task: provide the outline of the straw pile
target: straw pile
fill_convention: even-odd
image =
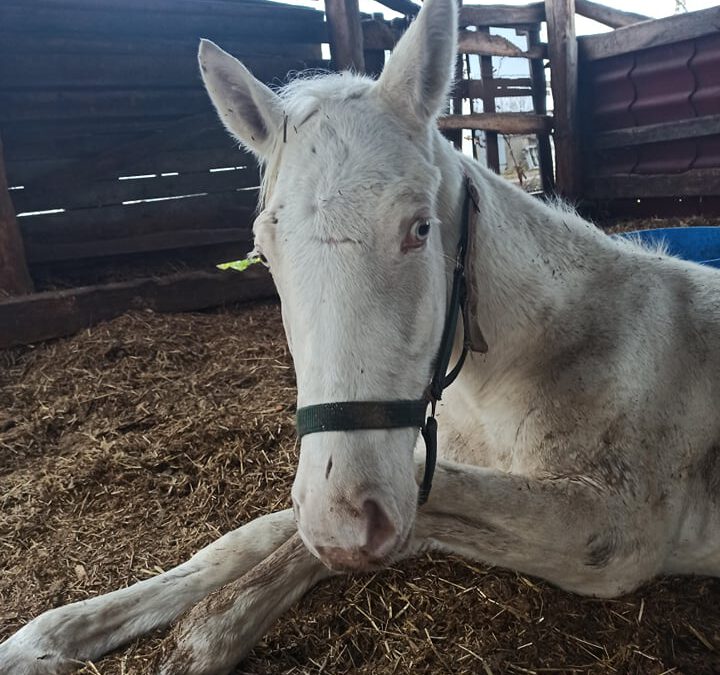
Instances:
[[[118,588],[170,568],[224,532],[270,510],[286,507],[296,459],[293,374],[276,305],[259,305],[215,313],[178,315],[130,314],[66,340],[0,353],[0,640],[42,610]],[[392,673],[604,673],[701,675],[720,672],[720,579],[668,579],[651,584],[634,595],[614,601],[583,599],[557,590],[540,581],[468,561],[434,555],[377,575],[338,579],[320,585],[280,622],[236,672],[257,674],[308,673],[388,675]],[[84,675],[145,675],[163,637],[154,635],[83,669]]]

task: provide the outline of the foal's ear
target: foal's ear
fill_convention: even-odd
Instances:
[[[201,39],[198,58],[202,77],[206,88],[223,124],[243,145],[262,158],[268,155],[275,137],[279,134],[283,119],[282,104],[279,96],[254,77],[243,64],[210,41]]]
[[[423,125],[433,121],[444,109],[454,78],[454,69],[457,46],[457,17],[456,0],[427,0],[417,17],[398,43],[380,77],[378,84],[380,95],[392,105],[397,112],[411,121]]]

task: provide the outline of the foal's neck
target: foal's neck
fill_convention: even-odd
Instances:
[[[520,351],[531,350],[538,342],[538,338],[571,299],[577,296],[593,266],[594,253],[603,245],[603,234],[570,210],[551,206],[513,186],[506,180],[459,153],[438,133],[436,141],[436,159],[443,175],[443,195],[438,206],[440,218],[455,225],[448,229],[444,243],[447,255],[452,259],[463,216],[464,173],[472,180],[479,194],[479,212],[471,232],[474,242],[473,276],[467,282],[475,285],[478,301],[478,322],[491,351],[498,357],[504,351],[511,359]]]

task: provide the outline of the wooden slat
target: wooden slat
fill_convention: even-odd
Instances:
[[[195,55],[181,55],[167,53],[150,59],[143,55],[119,55],[97,54],[90,59],[83,54],[64,54],[46,58],[29,58],[23,54],[4,54],[0,60],[0,89],[55,89],[85,87],[129,88],[152,87],[199,87],[197,61]],[[283,80],[289,71],[323,67],[326,62],[283,57],[244,57],[243,62],[257,78],[267,82],[275,78]]]
[[[254,2],[246,0],[233,1],[219,0],[154,0],[150,3],[145,0],[103,0],[101,4],[94,0],[33,0],[33,9],[39,13],[55,10],[66,11],[73,9],[85,12],[89,15],[103,13],[134,14],[148,12],[170,14],[172,18],[184,14],[209,16],[221,18],[230,18],[234,16],[261,17],[283,16],[302,21],[311,18],[317,18],[322,15],[317,9],[277,2]],[[28,8],[26,0],[3,0],[3,4],[9,7]]]
[[[651,20],[651,17],[635,13],[612,8],[602,4],[588,0],[575,0],[575,10],[577,14],[596,21],[612,28],[619,28],[637,23],[643,21]]]
[[[276,297],[276,292],[271,277],[264,268],[257,266],[242,272],[194,272],[95,286],[82,287],[70,290],[39,293],[0,302],[0,349],[73,334],[80,330],[111,319],[130,309],[151,309],[157,312],[177,312],[198,310],[221,305]]]
[[[538,150],[538,157],[540,168],[540,174],[543,191],[547,196],[555,191],[554,168],[550,139],[548,134],[537,134]],[[547,114],[547,85],[543,60],[533,58],[530,62],[530,70],[534,113],[543,115]],[[537,26],[527,31],[528,46],[540,43],[540,30]]]
[[[376,0],[382,5],[407,16],[415,16],[420,10],[420,6],[408,0]]]
[[[524,6],[494,5],[470,5],[464,6],[460,9],[459,24],[461,28],[472,26],[512,27],[513,26],[539,23],[545,20],[545,7],[543,2],[534,2]]]
[[[588,61],[597,60],[648,48],[674,43],[716,33],[720,24],[720,7],[714,7],[704,10],[681,14],[620,28],[614,31],[597,35],[578,37],[578,47],[581,58]]]
[[[212,168],[254,165],[254,159],[244,152],[235,147],[228,140],[225,148],[191,149],[183,149],[153,154],[130,161],[115,171],[114,175],[122,174],[127,175],[148,174],[170,172],[196,172]],[[39,159],[39,160],[16,161],[7,163],[9,179],[13,185],[31,185],[49,174],[66,174],[75,164],[76,159],[62,160]],[[99,173],[98,178],[103,177]]]
[[[34,263],[57,259],[56,245],[85,244],[106,241],[109,248],[103,248],[103,255],[113,246],[112,241],[141,240],[145,235],[164,233],[169,241],[181,231],[218,230],[228,230],[235,229],[249,231],[256,205],[257,191],[247,191],[127,205],[69,211],[62,213],[25,216],[17,220],[26,245],[28,261]],[[181,247],[180,242],[167,248]],[[61,259],[68,257],[64,253]]]
[[[663,175],[617,174],[606,176],[589,177],[586,181],[583,196],[589,198],[615,199],[624,198],[702,196],[715,196],[720,195],[720,168],[712,169],[696,169],[681,174]]]
[[[120,146],[112,148],[101,156],[92,159],[84,158],[79,159],[70,166],[55,174],[49,174],[45,178],[53,183],[57,190],[66,185],[70,187],[77,182],[93,180],[99,177],[115,177],[141,158],[164,153],[202,137],[210,131],[218,128],[219,124],[214,114],[199,114],[189,116],[166,124],[161,130]]]
[[[95,37],[124,35],[141,36],[184,36],[197,39],[204,36],[219,41],[223,36],[256,39],[258,35],[273,35],[278,41],[318,43],[328,38],[321,12],[300,7],[289,10],[281,10],[269,4],[265,6],[228,3],[218,3],[224,10],[207,11],[198,1],[194,12],[177,12],[174,2],[166,3],[173,7],[171,15],[167,10],[159,10],[160,4],[155,2],[115,9],[108,8],[105,2],[94,2],[95,8],[50,6],[39,8],[34,4],[31,9],[25,0],[18,1],[4,0],[0,5],[0,25],[5,30],[20,34],[39,35],[90,35]]]
[[[488,114],[492,114],[496,113],[495,97],[491,91],[493,84],[493,68],[492,57],[487,55],[480,56],[480,73],[482,80],[487,86],[482,98],[483,104],[483,113]],[[500,167],[498,134],[493,131],[485,130],[485,150],[487,167],[496,173],[500,173]],[[489,32],[489,28],[485,26],[481,26],[475,35],[487,39],[493,38]]]
[[[578,61],[574,19],[574,0],[546,0],[546,13],[554,113],[554,136],[556,171],[556,188],[563,197],[572,200],[579,194],[580,184],[580,163],[578,136],[577,102],[578,96]]]
[[[0,55],[12,53],[17,54],[44,55],[73,54],[140,55],[150,59],[170,53],[195,57],[198,47],[198,41],[184,35],[173,37],[165,33],[151,37],[122,34],[99,36],[92,33],[76,35],[63,33],[58,35],[19,34],[5,30],[0,25]],[[320,42],[311,43],[301,36],[299,42],[292,42],[286,39],[278,39],[274,33],[243,38],[238,38],[233,35],[222,35],[222,48],[240,59],[250,56],[275,56],[315,59],[321,59]]]
[[[211,172],[207,171],[182,174],[178,176],[158,176],[154,178],[122,180],[103,180],[86,183],[78,183],[74,189],[54,189],[52,184],[37,183],[22,190],[13,191],[12,197],[17,213],[55,209],[81,209],[112,205],[120,205],[127,201],[159,198],[202,193],[214,194],[227,192],[235,189],[259,186],[260,181],[259,172],[253,164],[248,169],[231,171]]]
[[[64,119],[79,125],[88,120],[95,122],[109,118],[121,122],[123,118],[141,118],[146,119],[179,117],[201,112],[210,113],[212,109],[208,95],[197,84],[192,87],[168,88],[151,90],[135,89],[67,89],[57,88],[42,90],[0,90],[0,124],[12,121],[50,120],[55,123]]]
[[[139,254],[180,249],[197,248],[219,244],[246,243],[248,251],[251,247],[252,237],[250,227],[240,228],[218,228],[191,230],[178,230],[148,233],[108,240],[73,241],[49,244],[33,239],[28,239],[26,245],[28,261],[32,265],[64,261],[76,261],[89,259]]]
[[[32,291],[33,285],[28,271],[24,246],[17,223],[14,207],[9,194],[3,158],[3,150],[2,141],[0,137],[0,294],[17,294],[28,293]]]
[[[325,0],[325,9],[329,32],[331,59],[334,69],[339,70],[350,70],[360,73],[365,71],[363,48],[363,34],[360,22],[360,16],[358,0]]]
[[[496,98],[503,97],[529,97],[532,95],[531,82],[530,78],[493,78],[491,82],[486,83],[481,80],[463,80],[458,83],[458,92],[464,98],[482,99],[488,92]]]
[[[458,51],[462,53],[497,56],[529,58],[547,58],[547,45],[541,44],[536,45],[526,50],[522,49],[504,37],[477,31],[460,30],[459,34]]]
[[[661,123],[639,127],[634,127],[609,131],[595,134],[590,141],[594,149],[605,149],[638,145],[656,142],[699,137],[720,134],[720,114]]]
[[[366,19],[361,22],[361,27],[363,39],[363,46],[365,50],[392,50],[402,34],[400,30],[398,30],[387,21],[375,19]]]
[[[510,135],[518,135],[542,133],[547,133],[551,130],[553,122],[552,116],[525,113],[480,113],[469,115],[451,115],[439,118],[439,128],[444,129],[476,129]]]

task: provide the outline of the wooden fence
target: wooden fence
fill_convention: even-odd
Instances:
[[[600,202],[623,200],[633,201],[659,198],[720,197],[720,6],[709,9],[629,26],[607,34],[579,38],[580,122],[584,180],[581,193],[585,200]]]
[[[36,0],[4,0],[0,5],[0,135],[3,139],[8,184],[31,269],[63,261],[192,249],[231,257],[247,250],[259,172],[252,158],[235,145],[217,121],[199,77],[196,56],[198,38],[208,37],[243,59],[258,77],[269,82],[284,81],[289,71],[321,65],[320,45],[326,34],[322,11],[251,0]]]

